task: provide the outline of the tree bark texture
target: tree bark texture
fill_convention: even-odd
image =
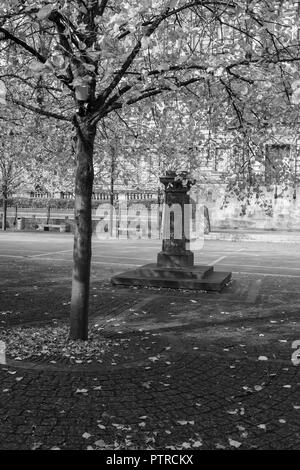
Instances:
[[[73,260],[72,288],[71,305],[70,332],[71,340],[88,340],[88,316],[90,275],[92,230],[92,209],[91,205],[94,173],[93,168],[93,155],[96,130],[96,126],[90,124],[86,121],[81,121],[78,126],[77,133],[76,156],[77,160],[76,164],[75,189],[75,218]]]
[[[4,231],[6,230],[7,222],[7,189],[4,187],[2,190],[3,208],[2,226],[2,230]]]

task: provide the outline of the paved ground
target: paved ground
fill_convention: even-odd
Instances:
[[[299,303],[300,253],[297,245],[206,241],[203,251],[196,254],[196,262],[214,264],[216,269],[233,271],[233,282],[221,294],[173,290],[112,288],[108,281],[110,275],[154,260],[160,241],[145,241],[137,243],[101,241],[94,240],[91,293],[91,323],[99,325],[105,340],[114,340],[114,347],[104,352],[102,362],[81,364],[55,358],[26,361],[7,361],[0,369],[0,449],[48,449],[57,447],[63,449],[199,449],[300,449],[300,379],[295,340],[300,340],[299,319]],[[0,319],[3,330],[21,325],[39,326],[62,322],[68,318],[72,238],[67,234],[11,234],[0,234]]]
[[[219,270],[230,269],[235,273],[252,273],[258,276],[265,275],[275,275],[300,277],[300,244],[258,242],[254,241],[224,241],[206,240],[203,249],[195,252],[195,262],[203,264],[214,264]],[[66,265],[68,272],[71,265],[73,240],[72,234],[25,233],[11,232],[6,234],[0,233],[0,259],[13,261],[24,260],[45,265]],[[108,269],[112,272],[119,272],[143,264],[154,261],[161,245],[161,240],[139,240],[135,241],[119,240],[99,240],[95,238],[93,244],[93,265],[97,270],[97,276],[101,275],[101,270],[105,271],[104,278]]]

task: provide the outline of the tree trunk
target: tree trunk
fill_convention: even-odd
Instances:
[[[18,225],[17,224],[17,219],[18,211],[18,207],[16,204],[15,209],[15,213],[14,226]]]
[[[47,211],[46,224],[49,224],[50,220],[51,213],[50,202],[47,207]]]
[[[115,169],[116,149],[114,143],[113,143],[111,147],[111,165],[110,186],[110,236],[112,237],[114,232],[113,227],[114,220],[113,219],[114,196],[114,187],[115,173]]]
[[[93,155],[96,126],[92,126],[85,121],[81,121],[77,134],[76,156],[77,162],[75,181],[75,226],[73,256],[72,292],[71,303],[70,338],[74,340],[88,340],[88,317],[91,249],[92,225],[92,217],[91,204],[94,174],[93,167]]]

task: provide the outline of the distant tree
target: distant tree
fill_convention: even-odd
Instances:
[[[52,195],[59,192],[74,194],[75,159],[75,155],[73,147],[75,143],[70,138],[68,126],[63,122],[59,122],[49,119],[41,118],[37,128],[34,121],[30,127],[26,126],[26,128],[30,132],[26,146],[27,155],[31,156],[29,169],[30,178],[34,188],[39,188],[40,191]]]
[[[221,0],[59,0],[23,1],[8,0],[0,5],[0,36],[3,47],[2,54],[9,64],[0,77],[7,84],[9,100],[40,115],[72,123],[76,142],[75,214],[74,258],[72,288],[70,337],[74,339],[87,339],[89,286],[91,254],[91,200],[94,174],[93,159],[97,124],[113,112],[166,92],[174,93],[183,88],[195,90],[196,85],[209,81],[216,90],[215,99],[222,103],[226,95],[235,112],[239,126],[246,126],[247,118],[242,105],[243,86],[263,80],[264,70],[269,64],[274,65],[276,77],[280,76],[281,64],[292,63],[299,59],[298,50],[284,27],[274,28],[279,17],[279,11],[286,2],[275,2],[251,0],[232,0],[228,2]],[[232,36],[232,42],[220,44],[224,30]],[[22,82],[22,90],[18,94],[16,86],[11,92],[10,85]]]
[[[22,125],[22,117],[17,113],[10,109],[6,109],[5,115],[0,115],[1,128],[0,143],[0,179],[2,202],[3,215],[2,222],[2,229],[6,231],[7,223],[7,209],[9,196],[19,189],[21,185],[25,182],[28,177],[27,169],[24,154],[24,146],[27,138]]]
[[[2,109],[0,116],[1,125],[0,146],[0,178],[3,212],[3,221],[2,227],[5,231],[7,224],[7,208],[10,197],[25,187],[27,191],[37,190],[51,194],[63,191],[73,193],[73,184],[75,169],[74,156],[71,151],[71,143],[68,135],[64,131],[64,123],[58,125],[50,120],[46,123],[42,120],[37,124],[32,113],[10,104]]]

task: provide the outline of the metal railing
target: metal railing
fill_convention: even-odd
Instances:
[[[113,195],[115,201],[122,200],[133,201],[157,200],[158,197],[161,197],[161,193],[157,191],[142,191],[126,190],[124,191],[115,191]],[[16,198],[44,199],[55,199],[74,200],[74,194],[70,192],[55,192],[55,193],[35,191],[30,191],[32,192],[13,194],[12,196]],[[105,201],[109,201],[111,197],[110,191],[99,191],[95,190],[97,191],[93,191],[92,198],[94,200]]]

